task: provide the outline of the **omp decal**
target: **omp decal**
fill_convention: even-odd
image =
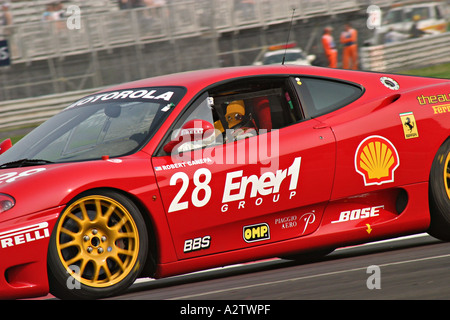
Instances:
[[[405,139],[417,138],[419,136],[417,126],[413,112],[408,112],[406,113],[399,114],[403,127]]]
[[[37,224],[16,229],[0,233],[0,242],[1,248],[13,247],[19,245],[47,238],[50,236],[47,222],[43,222],[38,224]]]
[[[332,221],[331,223],[338,223],[357,220],[364,219],[366,218],[379,216],[380,209],[384,209],[384,205],[380,205],[380,206],[369,207],[361,209],[358,209],[343,211],[340,213],[339,220]]]
[[[363,140],[359,145],[355,153],[355,168],[357,172],[363,176],[365,186],[374,185],[380,185],[386,183],[394,182],[394,172],[398,167],[400,163],[397,150],[391,142],[385,138],[380,136],[370,136]]]
[[[248,243],[270,239],[270,232],[269,225],[266,223],[260,223],[262,224],[257,224],[248,226],[244,226],[243,231],[243,237],[244,241]]]
[[[36,168],[30,170],[24,171],[20,173],[16,172],[11,172],[3,174],[0,175],[0,184],[5,183],[10,183],[15,181],[18,179],[35,174],[39,172],[47,170],[44,168]]]

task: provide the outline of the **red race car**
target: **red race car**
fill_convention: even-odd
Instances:
[[[339,247],[427,231],[436,238],[450,240],[450,80],[321,68],[279,65],[263,67],[242,67],[197,71],[153,78],[117,86],[79,100],[37,128],[12,147],[8,139],[0,145],[0,298],[20,298],[51,294],[57,297],[93,299],[120,294],[139,277],[160,278],[220,266],[272,257],[291,258],[329,252]]]

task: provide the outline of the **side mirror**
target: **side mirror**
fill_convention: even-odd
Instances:
[[[173,148],[177,145],[181,143],[200,141],[209,137],[214,134],[214,126],[207,121],[200,119],[194,119],[190,120],[183,125],[178,134],[175,138],[166,144],[163,148],[165,152],[170,153],[172,152]]]
[[[12,142],[10,138],[7,139],[0,143],[0,154],[2,154],[12,147]]]

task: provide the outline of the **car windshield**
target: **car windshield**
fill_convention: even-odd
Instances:
[[[180,87],[155,87],[120,90],[96,94],[86,97],[74,103],[58,114],[39,126],[0,156],[0,167],[5,167],[7,163],[13,165],[17,162],[17,166],[23,165],[77,161],[100,159],[104,156],[116,157],[134,153],[147,143],[185,93],[185,89]]]
[[[403,22],[404,17],[403,16],[403,10],[399,9],[395,9],[397,10],[392,10],[388,12],[386,16],[383,20],[383,24],[387,25],[388,24],[398,23]]]
[[[269,55],[268,56],[264,58],[263,64],[265,65],[274,64],[281,64],[282,60],[285,55],[285,61],[289,62],[290,61],[295,61],[301,59],[306,59],[306,58],[302,52],[288,52],[285,54],[284,52],[279,54]]]
[[[430,16],[429,7],[425,6],[426,7],[416,7],[406,13],[407,17],[406,19],[409,21],[414,21],[417,17],[419,20],[430,19]]]

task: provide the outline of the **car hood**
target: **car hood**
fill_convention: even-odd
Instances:
[[[6,212],[0,214],[0,222],[8,219],[64,205],[77,195],[87,190],[98,188],[113,188],[132,193],[141,192],[155,188],[155,182],[150,157],[141,152],[132,156],[121,158],[92,161],[34,166],[5,169],[0,170],[0,193],[12,196],[15,200],[15,206]]]

